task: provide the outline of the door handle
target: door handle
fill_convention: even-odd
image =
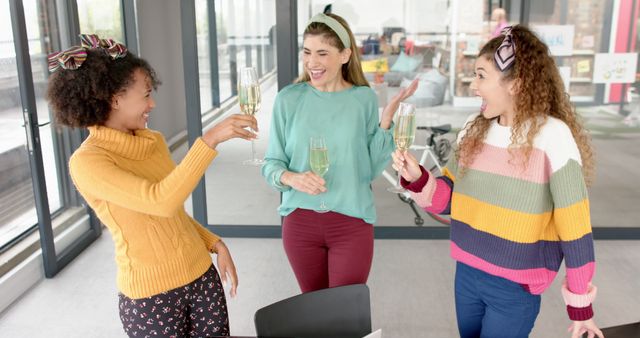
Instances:
[[[50,121],[40,124],[36,125],[39,127],[42,127],[50,124],[52,122]],[[21,127],[25,127],[26,125],[27,124],[22,124]]]

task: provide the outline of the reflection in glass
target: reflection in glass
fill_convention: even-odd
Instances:
[[[210,53],[209,32],[208,0],[198,0],[195,2],[196,16],[196,24],[198,63],[201,112],[204,113],[214,107],[212,92],[212,78],[210,62],[209,61],[211,57]]]
[[[18,78],[16,57],[11,23],[9,1],[1,1],[0,6],[0,164],[0,249],[15,238],[34,226],[37,222],[29,160],[26,144],[25,130],[20,126],[24,124]],[[35,12],[34,4],[24,3],[25,11]],[[28,26],[34,24],[28,20]],[[34,47],[38,45],[30,42]]]

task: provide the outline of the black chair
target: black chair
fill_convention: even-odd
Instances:
[[[312,338],[321,337],[360,338],[371,333],[371,315],[369,289],[365,284],[358,284],[320,290],[299,295],[283,300],[262,308],[257,311],[254,318],[256,330],[258,337],[289,337]]]
[[[635,322],[637,323],[633,323],[616,326],[601,329],[603,333],[606,338],[640,338],[640,322]],[[588,337],[585,333],[582,337]]]

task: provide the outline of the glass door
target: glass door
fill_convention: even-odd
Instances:
[[[20,89],[18,83],[18,71],[10,13],[9,2],[0,2],[0,9],[0,150],[0,250],[7,248],[10,244],[36,226],[37,218],[29,160],[29,154],[24,129],[19,127],[24,124],[22,109]]]
[[[79,143],[80,132],[52,124],[51,117],[45,97],[49,74],[48,69],[47,55],[55,50],[60,50],[60,39],[62,35],[58,31],[56,2],[47,0],[11,0],[2,12],[10,14],[4,22],[4,33],[0,52],[12,66],[3,70],[2,76],[11,79],[0,83],[4,90],[14,95],[2,97],[14,98],[7,104],[4,100],[6,121],[3,125],[2,137],[8,136],[8,142],[2,142],[3,155],[8,154],[13,157],[6,176],[3,172],[2,179],[9,182],[8,188],[3,187],[3,193],[10,195],[3,200],[2,207],[17,215],[0,226],[3,247],[7,247],[19,241],[38,225],[40,246],[42,251],[45,274],[48,278],[55,276],[59,271],[100,235],[101,227],[93,215],[89,212],[89,229],[73,240],[71,244],[57,250],[54,243],[54,231],[51,218],[58,215],[63,209],[80,204],[70,182],[66,168],[68,157]],[[71,13],[68,7],[63,6],[62,16]],[[64,4],[73,7],[75,3],[69,2]],[[72,21],[66,16],[65,22]]]

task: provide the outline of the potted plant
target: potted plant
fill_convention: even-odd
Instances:
[[[379,58],[375,63],[375,67],[376,71],[374,77],[374,83],[379,84],[384,83],[384,70],[386,62],[386,59],[382,58]]]

